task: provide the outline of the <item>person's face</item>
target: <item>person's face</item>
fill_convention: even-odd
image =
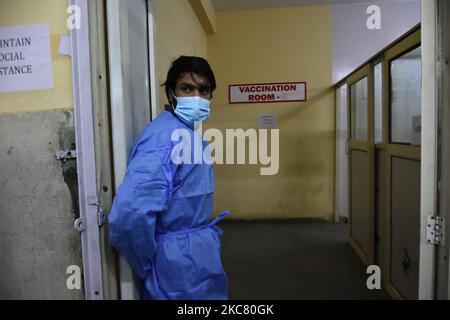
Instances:
[[[212,96],[211,88],[208,80],[206,77],[199,75],[195,73],[186,72],[181,74],[177,81],[175,89],[175,97],[189,97],[198,96],[204,99],[211,100]]]

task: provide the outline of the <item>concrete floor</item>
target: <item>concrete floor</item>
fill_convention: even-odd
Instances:
[[[383,290],[368,290],[366,286],[367,275],[363,264],[353,251],[347,240],[347,225],[313,221],[294,220],[290,221],[224,221],[220,225],[224,232],[222,236],[222,254],[224,267],[229,277],[229,299],[236,299],[344,299],[390,299],[389,295]]]

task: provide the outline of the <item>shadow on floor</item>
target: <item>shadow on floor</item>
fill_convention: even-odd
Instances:
[[[347,225],[313,221],[305,222],[301,220],[283,221],[232,221],[221,222],[221,227],[224,231],[222,238],[222,255],[224,267],[229,277],[229,299],[281,299],[285,300],[298,299],[390,299],[389,295],[383,290],[368,290],[366,286],[367,275],[365,266],[356,255],[347,241]]]

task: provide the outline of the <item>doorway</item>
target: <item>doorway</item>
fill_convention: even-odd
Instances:
[[[111,132],[114,183],[116,193],[121,183],[127,168],[128,161],[134,142],[142,130],[156,115],[156,96],[153,25],[153,17],[152,2],[145,0],[127,0],[123,1],[107,0],[106,6],[109,64]],[[119,288],[121,299],[128,300],[140,299],[139,286],[139,281],[123,258],[119,256]]]
[[[347,78],[346,82],[349,88],[348,109],[349,118],[348,153],[349,186],[348,190],[350,219],[349,228],[349,240],[355,251],[366,265],[380,265],[386,288],[394,298],[417,299],[419,295],[420,226],[421,136],[421,65],[420,28],[416,28]]]

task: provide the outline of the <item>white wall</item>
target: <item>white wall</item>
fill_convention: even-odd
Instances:
[[[337,82],[343,78],[379,51],[391,43],[420,22],[421,18],[421,4],[420,0],[376,0],[378,1],[365,2],[358,4],[338,4],[333,6],[333,83]],[[377,5],[380,7],[381,29],[370,30],[367,26],[367,19],[372,15],[367,13],[367,8],[371,5]]]

